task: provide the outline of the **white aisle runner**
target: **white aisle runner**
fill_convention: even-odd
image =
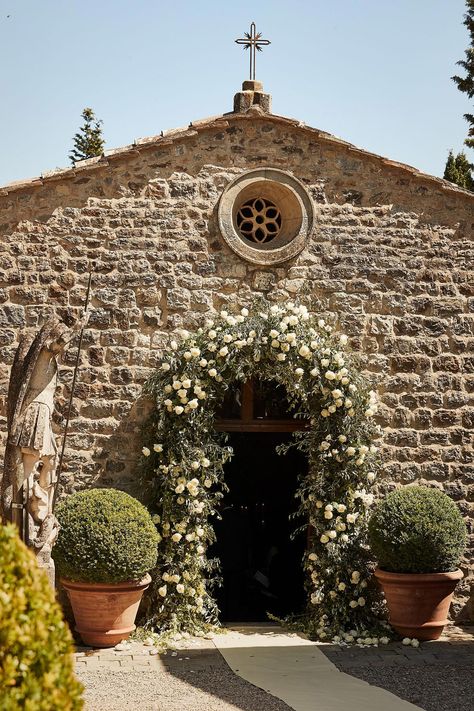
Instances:
[[[236,628],[224,634],[215,636],[213,642],[231,669],[244,679],[285,702],[296,711],[417,711],[421,708],[401,699],[389,692],[339,671],[320,650],[317,644],[296,635],[267,629],[242,628],[242,632]]]

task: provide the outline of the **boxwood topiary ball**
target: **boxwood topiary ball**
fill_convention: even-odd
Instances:
[[[426,487],[412,486],[398,489],[388,494],[376,507],[369,522],[369,543],[381,569],[391,572],[406,573],[432,573],[453,571],[457,568],[466,544],[466,526],[458,508],[448,496],[439,490]]]
[[[124,492],[112,489],[93,489],[73,494],[57,507],[56,515],[60,525],[60,529],[57,541],[53,549],[53,554],[60,576],[73,581],[110,583],[130,581],[142,579],[147,572],[155,566],[157,558],[157,548],[159,536],[147,510],[140,502]]]

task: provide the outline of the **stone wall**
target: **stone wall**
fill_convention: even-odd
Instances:
[[[277,300],[308,291],[317,301],[320,314],[334,316],[378,383],[383,402],[379,419],[384,428],[385,482],[426,482],[445,489],[467,517],[474,495],[473,439],[474,421],[474,292],[472,236],[474,197],[406,167],[360,151],[325,134],[276,117],[229,116],[140,143],[97,160],[83,162],[78,168],[0,190],[0,429],[5,433],[5,399],[10,365],[21,329],[36,329],[44,316],[54,312],[66,320],[80,311],[85,295],[88,270],[94,273],[91,317],[86,332],[68,445],[64,479],[66,492],[91,484],[114,485],[133,491],[140,425],[148,405],[139,398],[142,385],[159,360],[167,332],[179,326],[193,327],[209,312],[225,304],[246,303],[259,291]],[[287,264],[264,268],[246,263],[227,247],[217,227],[217,203],[224,186],[242,170],[269,165],[290,171],[305,184],[316,204],[312,235],[303,253]],[[76,349],[71,348],[61,369],[62,388],[58,411],[64,415]],[[468,585],[463,583],[459,608],[466,601]]]

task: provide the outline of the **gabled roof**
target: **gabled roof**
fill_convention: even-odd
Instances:
[[[252,109],[244,113],[228,113],[191,122],[188,126],[164,131],[157,135],[136,139],[132,144],[119,148],[106,150],[102,156],[79,161],[72,167],[47,171],[37,177],[12,182],[0,187],[0,196],[42,185],[68,179],[109,166],[127,156],[139,154],[147,149],[166,145],[197,135],[198,133],[214,129],[223,129],[235,122],[264,120],[310,133],[323,142],[343,147],[353,154],[374,159],[383,166],[399,169],[413,177],[436,185],[439,190],[458,193],[474,199],[474,193],[463,189],[450,182],[423,172],[407,164],[394,161],[356,146],[322,130],[308,126],[302,121],[265,112],[254,106]]]

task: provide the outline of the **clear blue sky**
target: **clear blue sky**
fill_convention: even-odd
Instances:
[[[233,95],[248,74],[248,54],[233,42],[247,30],[252,19],[273,44],[257,57],[257,76],[273,96],[273,113],[294,117],[367,149],[436,175],[442,174],[449,147],[460,150],[468,128],[461,115],[470,109],[467,97],[459,92],[450,79],[469,42],[462,20],[466,4],[461,0],[166,0],[0,0],[0,184],[70,164],[67,158],[83,107],[91,106],[103,121],[107,148],[125,145],[140,137],[157,134],[163,129],[186,125],[189,121],[231,110]]]

